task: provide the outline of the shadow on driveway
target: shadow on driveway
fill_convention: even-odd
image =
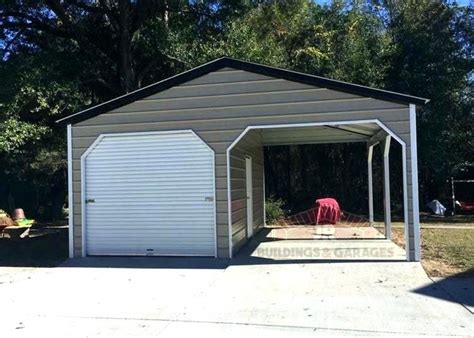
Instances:
[[[68,259],[68,236],[67,229],[62,229],[59,231],[48,232],[41,229],[33,229],[29,231],[32,236],[21,239],[13,239],[0,237],[0,267],[54,267]]]
[[[230,266],[260,265],[313,264],[358,262],[376,262],[380,263],[405,261],[391,258],[387,259],[376,259],[350,257],[341,259],[301,257],[281,257],[277,259],[270,257],[259,257],[251,254],[262,244],[275,241],[268,237],[269,229],[265,228],[256,233],[252,240],[241,248],[233,259],[220,259],[205,257],[172,257],[154,256],[150,257],[140,256],[102,256],[68,259],[68,248],[67,231],[63,231],[33,238],[27,238],[20,240],[0,239],[0,266],[21,267],[57,267],[96,268],[126,268],[149,269],[225,269]],[[277,240],[284,245],[285,240]]]
[[[444,278],[433,278],[435,283],[427,285],[417,289],[413,290],[413,292],[427,296],[442,299],[447,301],[456,302],[461,304],[474,314],[474,270],[471,270],[451,276]]]
[[[201,257],[164,257],[156,256],[148,257],[116,256],[112,257],[99,256],[95,257],[89,257],[69,259],[58,267],[91,268],[125,268],[148,269],[226,269],[229,265],[229,259],[221,259]]]

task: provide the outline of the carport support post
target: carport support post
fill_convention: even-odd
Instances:
[[[411,228],[412,234],[408,233],[408,241],[410,244],[409,249],[409,260],[414,261],[420,261],[421,259],[420,235],[419,206],[418,183],[417,147],[417,135],[416,112],[416,107],[413,103],[409,105],[410,129],[410,154],[409,152],[411,167],[411,189],[412,213],[409,225],[411,221],[412,230]],[[411,235],[413,236],[411,240]]]
[[[369,215],[369,222],[371,226],[374,222],[374,217],[373,196],[373,171],[372,167],[373,151],[374,145],[369,145],[368,148],[368,155],[367,159],[368,165],[368,193]]]
[[[391,136],[387,135],[383,143],[383,158],[384,162],[383,166],[384,170],[384,210],[385,232],[385,236],[387,239],[391,239],[391,212],[390,189],[390,178],[389,161],[389,157],[391,140]]]

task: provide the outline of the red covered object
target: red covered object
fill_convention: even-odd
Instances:
[[[340,207],[338,203],[335,199],[331,198],[322,198],[315,201],[314,213],[315,223],[318,224],[335,224],[340,221],[341,217],[341,212]]]
[[[474,201],[459,201],[459,208],[461,211],[470,212],[474,212]]]

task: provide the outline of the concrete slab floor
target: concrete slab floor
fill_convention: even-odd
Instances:
[[[314,239],[381,239],[385,238],[382,232],[380,232],[377,228],[369,226],[357,226],[311,225],[307,226],[301,225],[297,226],[282,226],[266,227],[258,233],[258,237],[264,237],[269,240],[272,239],[288,240],[305,239],[309,240]]]
[[[257,245],[244,248],[242,252],[237,258],[248,256],[264,260],[275,261],[285,260],[290,262],[295,260],[300,261],[324,260],[367,261],[379,260],[394,261],[406,261],[406,255],[405,251],[389,240],[381,239],[373,239],[371,240],[292,240],[260,242]]]
[[[14,268],[0,268],[0,293],[2,297],[0,309],[1,332],[3,337],[28,336],[123,336],[127,335],[146,336],[180,336],[187,335],[228,336],[308,336],[317,333],[328,335],[413,336],[420,335],[471,336],[474,332],[474,317],[466,308],[446,297],[446,293],[428,278],[420,264],[403,262],[372,262],[290,263],[260,264],[251,258],[232,261],[230,265],[224,264],[213,265],[214,259],[196,259],[191,263],[186,263],[186,258],[168,260],[161,258],[92,258],[70,262],[65,267],[32,269]]]
[[[316,261],[330,261],[334,260],[343,261],[406,261],[406,254],[404,250],[390,240],[384,238],[378,231],[371,227],[358,228],[352,227],[343,228],[344,231],[336,236],[326,236],[327,233],[336,232],[337,228],[326,226],[291,226],[281,227],[265,228],[259,231],[238,254],[236,258],[251,258],[262,263],[275,263],[275,261],[301,262]],[[363,235],[356,238],[351,238],[353,234]]]

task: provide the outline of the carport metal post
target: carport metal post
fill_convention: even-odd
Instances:
[[[383,164],[384,172],[384,214],[385,232],[385,236],[387,239],[391,239],[391,212],[390,189],[390,176],[389,161],[389,157],[391,141],[391,136],[387,135],[383,143],[382,142],[383,148],[383,152],[384,166]]]
[[[411,182],[412,218],[413,243],[414,255],[409,259],[415,261],[421,261],[420,233],[419,203],[418,186],[418,170],[417,159],[418,161],[417,152],[417,135],[416,112],[416,108],[415,104],[409,104],[410,128],[410,152],[411,174]],[[410,234],[408,234],[408,239],[407,244],[409,241]]]
[[[374,146],[373,144],[368,146],[368,155],[367,159],[368,165],[368,193],[369,215],[369,221],[370,225],[373,225],[374,221],[374,216],[373,195],[373,167],[372,169],[373,151]]]

